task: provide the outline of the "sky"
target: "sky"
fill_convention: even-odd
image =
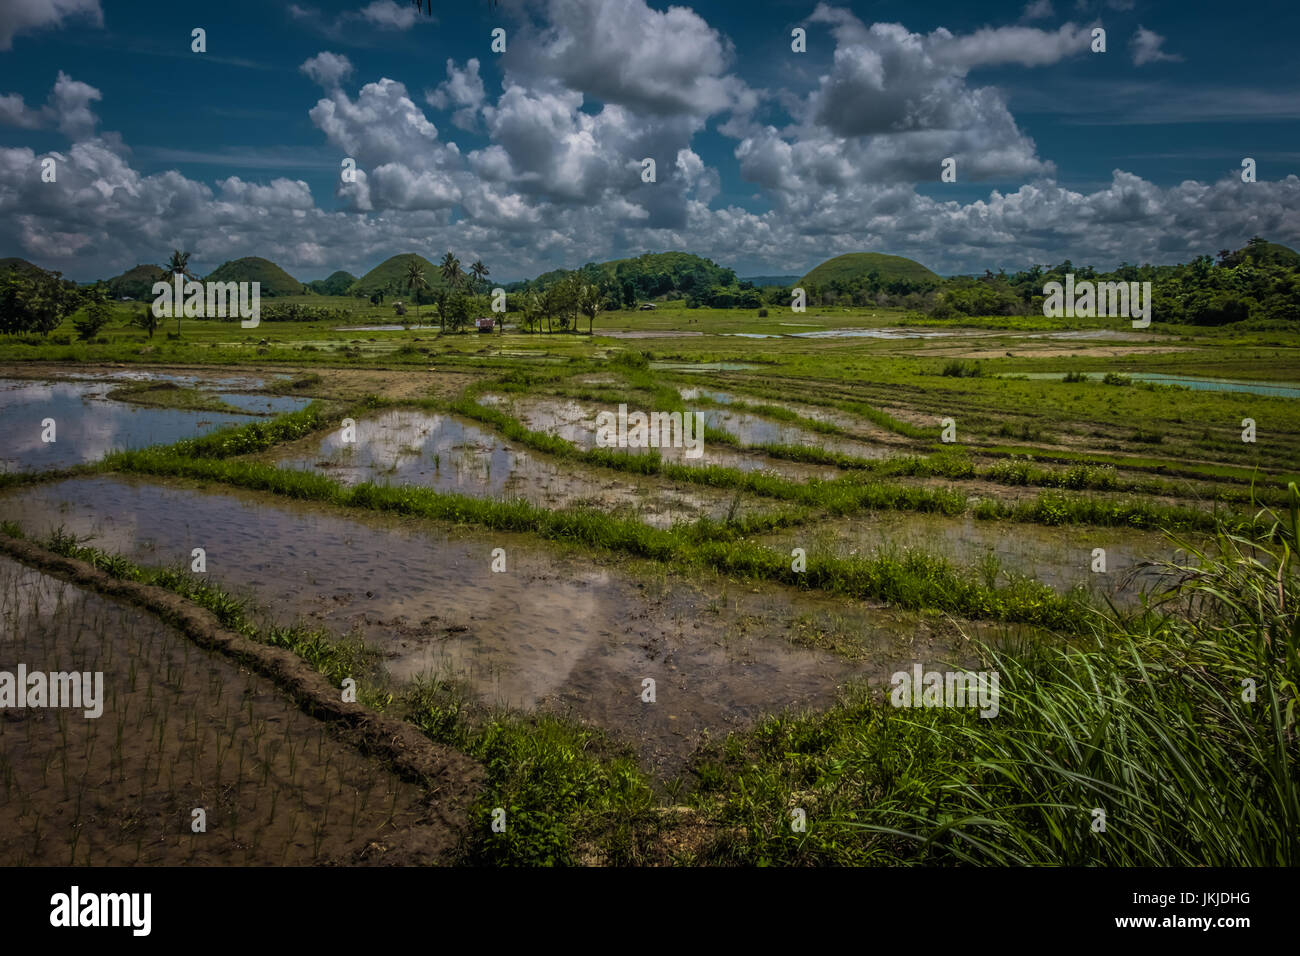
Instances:
[[[864,250],[910,256],[944,275],[1071,261],[1109,268],[1121,263],[1169,263],[1240,246],[1253,235],[1300,247],[1300,3],[1273,0],[1237,5],[1197,0],[1033,0],[1025,2],[809,2],[805,0],[710,0],[678,5],[632,0],[433,0],[431,15],[402,0],[224,2],[194,5],[112,0],[0,0],[0,256],[19,256],[80,281],[105,278],[185,248],[198,275],[238,256],[265,256],[306,282],[342,268],[358,276],[397,252],[484,260],[498,282],[645,252],[688,250],[747,275],[797,275],[835,254]],[[944,159],[954,159],[955,182],[941,181]],[[1242,181],[1245,158],[1255,160],[1255,182]],[[1104,30],[1106,52],[1093,52],[1095,30]],[[654,182],[644,182],[646,158],[655,160]],[[497,29],[504,31],[504,53],[492,48]]]

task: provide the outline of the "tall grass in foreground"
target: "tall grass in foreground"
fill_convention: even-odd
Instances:
[[[987,669],[999,671],[1002,691],[999,716],[984,720],[964,710],[902,710],[868,697],[818,717],[770,719],[752,736],[750,750],[734,745],[719,763],[702,765],[702,806],[717,800],[720,819],[742,827],[747,836],[716,841],[706,855],[716,860],[753,862],[922,863],[1215,866],[1300,864],[1300,743],[1297,739],[1296,705],[1300,676],[1300,581],[1295,560],[1300,498],[1292,484],[1290,513],[1267,539],[1220,533],[1208,548],[1164,568],[1179,577],[1168,615],[1147,615],[1130,623],[1098,619],[1086,646],[1044,646],[987,655]],[[791,834],[785,818],[791,806],[810,808],[808,833]]]

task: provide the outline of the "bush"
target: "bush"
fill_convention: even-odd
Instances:
[[[109,322],[110,308],[104,302],[95,302],[86,307],[85,314],[73,319],[73,325],[78,339],[82,341],[90,341],[96,338],[101,329]]]
[[[944,367],[941,374],[948,377],[980,377],[984,374],[982,368],[978,362],[968,363],[962,360],[954,360],[947,363]]]
[[[610,360],[610,364],[632,369],[643,370],[649,368],[649,359],[647,355],[637,350],[627,350],[616,353]]]

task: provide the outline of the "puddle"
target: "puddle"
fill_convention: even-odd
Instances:
[[[215,396],[226,403],[252,414],[276,415],[299,410],[309,405],[312,399],[302,397],[220,392]]]
[[[6,438],[0,449],[0,470],[9,471],[53,469],[96,461],[113,450],[141,448],[160,443],[170,443],[231,424],[245,424],[249,419],[244,415],[159,408],[106,400],[103,396],[114,386],[115,380],[64,382],[0,379],[0,423]],[[55,420],[54,442],[42,441],[45,419]]]
[[[1177,548],[1159,532],[1109,528],[1051,528],[1028,524],[982,521],[967,517],[947,518],[933,515],[882,512],[851,517],[760,537],[760,543],[784,551],[803,546],[811,557],[819,552],[842,556],[869,556],[881,551],[917,549],[940,555],[959,567],[976,569],[983,562],[996,557],[999,584],[1006,584],[1009,575],[1032,577],[1062,592],[1081,584],[1098,597],[1129,605],[1135,603],[1142,588],[1158,589],[1162,580],[1156,570],[1136,568],[1144,561],[1174,558]],[[1092,573],[1093,548],[1105,548],[1107,573]],[[971,571],[979,580],[980,570]]]
[[[1135,382],[1174,386],[1201,391],[1235,392],[1277,397],[1300,398],[1300,386],[1290,383],[1278,383],[1231,380],[1193,376],[1172,375],[1156,373],[1140,373],[1122,372],[1117,373]],[[1063,373],[1008,373],[1002,377],[1026,378],[1033,380],[1063,380]],[[1090,381],[1101,381],[1106,373],[1093,372],[1084,374]]]
[[[1051,332],[1031,332],[1019,333],[1016,337],[1025,338],[1044,338],[1058,340],[1105,340],[1128,341],[1146,341],[1151,339],[1150,334],[1137,333],[1111,329],[1086,329],[1082,330],[1055,331]]]
[[[738,333],[748,337],[765,338],[779,337],[820,339],[825,338],[868,338],[889,340],[924,339],[954,336],[964,333],[953,331],[924,331],[915,329],[893,328],[868,329],[864,328],[837,328],[806,332],[768,334],[752,333]]]
[[[269,380],[288,380],[292,376],[284,374],[274,374],[270,376],[253,375],[241,373],[229,374],[161,372],[147,369],[126,368],[122,369],[103,369],[90,372],[58,371],[50,377],[61,380],[128,382],[169,382],[184,386],[223,390],[252,391],[262,389]]]
[[[648,364],[651,369],[669,370],[691,372],[716,371],[741,371],[757,369],[763,367],[755,364],[718,362],[701,362],[693,363],[652,361]]]
[[[701,739],[744,728],[762,715],[790,708],[827,706],[844,681],[861,678],[884,681],[901,666],[952,658],[953,638],[936,633],[942,621],[778,586],[728,583],[709,574],[688,578],[660,572],[643,579],[597,562],[591,553],[552,548],[525,536],[434,527],[380,516],[344,516],[241,492],[212,493],[104,475],[16,489],[0,498],[0,519],[18,520],[31,535],[59,526],[142,563],[165,565],[188,562],[192,547],[205,547],[210,580],[254,598],[278,622],[302,621],[341,633],[355,631],[382,648],[390,674],[399,681],[427,672],[464,679],[484,701],[572,713],[634,743],[649,767],[676,771]],[[810,629],[849,635],[861,654],[858,662],[791,642],[791,635]],[[509,573],[491,573],[492,549],[505,548]],[[656,679],[656,704],[641,702],[643,678]]]
[[[715,402],[726,405],[736,401],[736,397],[728,393],[709,389],[693,387],[681,388],[679,393],[684,401],[692,401],[702,397]]]
[[[446,492],[501,499],[521,498],[550,509],[586,505],[613,512],[624,512],[659,528],[709,515],[718,519],[726,515],[732,497],[709,489],[685,491],[649,478],[609,477],[613,473],[562,465],[513,445],[467,420],[410,409],[397,409],[357,420],[356,443],[343,444],[338,430],[292,444],[272,457],[276,465],[319,472],[349,485],[364,482],[422,485]]]
[[[601,410],[615,410],[566,399],[531,396],[526,399],[508,398],[494,393],[478,397],[481,404],[503,408],[530,429],[556,435],[586,450],[597,448],[595,418]],[[800,480],[811,478],[834,478],[838,472],[832,468],[776,459],[705,440],[699,458],[685,458],[685,449],[626,448],[618,449],[630,454],[659,453],[667,461],[682,465],[705,466],[714,465],[748,471],[764,470]],[[732,416],[740,429],[741,414],[706,408],[701,410],[709,424],[725,427],[724,416]],[[769,426],[774,423],[752,416],[742,416]],[[756,427],[749,435],[771,434]]]
[[[755,446],[769,444],[802,446],[869,459],[882,459],[890,454],[889,449],[812,431],[795,424],[782,422],[745,412],[713,408],[701,409],[707,425],[724,430],[738,438],[744,445]]]
[[[761,397],[739,396],[716,390],[692,387],[679,389],[682,399],[688,402],[702,397],[723,405],[729,405],[737,401],[757,405],[772,405],[789,410],[806,419],[834,424],[850,432],[886,438],[886,445],[898,445],[897,439],[887,432],[849,414],[826,408],[770,399]],[[836,437],[799,429],[806,440],[791,441],[792,444],[808,444],[814,447],[821,447],[867,458],[882,458],[888,455],[887,448],[848,441],[841,441]],[[770,423],[770,419],[759,419]]]

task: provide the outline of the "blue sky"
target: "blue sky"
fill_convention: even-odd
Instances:
[[[1267,2],[1236,10],[1221,3],[1070,0],[999,3],[704,2],[676,7],[640,0],[513,0],[435,4],[432,18],[401,2],[230,2],[180,9],[171,4],[90,0],[9,0],[0,17],[0,255],[19,255],[83,281],[162,259],[175,245],[190,249],[201,272],[241,255],[265,255],[305,280],[343,268],[358,275],[397,251],[485,259],[503,281],[614,256],[681,247],[747,273],[799,273],[828,256],[861,249],[911,255],[941,272],[1023,267],[1033,262],[1178,261],[1262,234],[1294,246],[1300,238],[1300,83],[1293,48],[1300,21],[1296,4]],[[344,156],[355,158],[363,182],[342,184],[338,169]],[[939,183],[939,160],[957,158],[958,182]],[[640,182],[639,160],[656,159],[657,183]],[[1241,159],[1258,161],[1257,183],[1240,182]],[[54,156],[57,182],[40,181],[40,159]],[[807,30],[807,53],[791,52],[791,29]],[[1089,51],[1094,27],[1106,29],[1106,53]],[[495,27],[506,29],[506,54],[489,49]],[[191,52],[193,27],[206,30],[206,53]]]

